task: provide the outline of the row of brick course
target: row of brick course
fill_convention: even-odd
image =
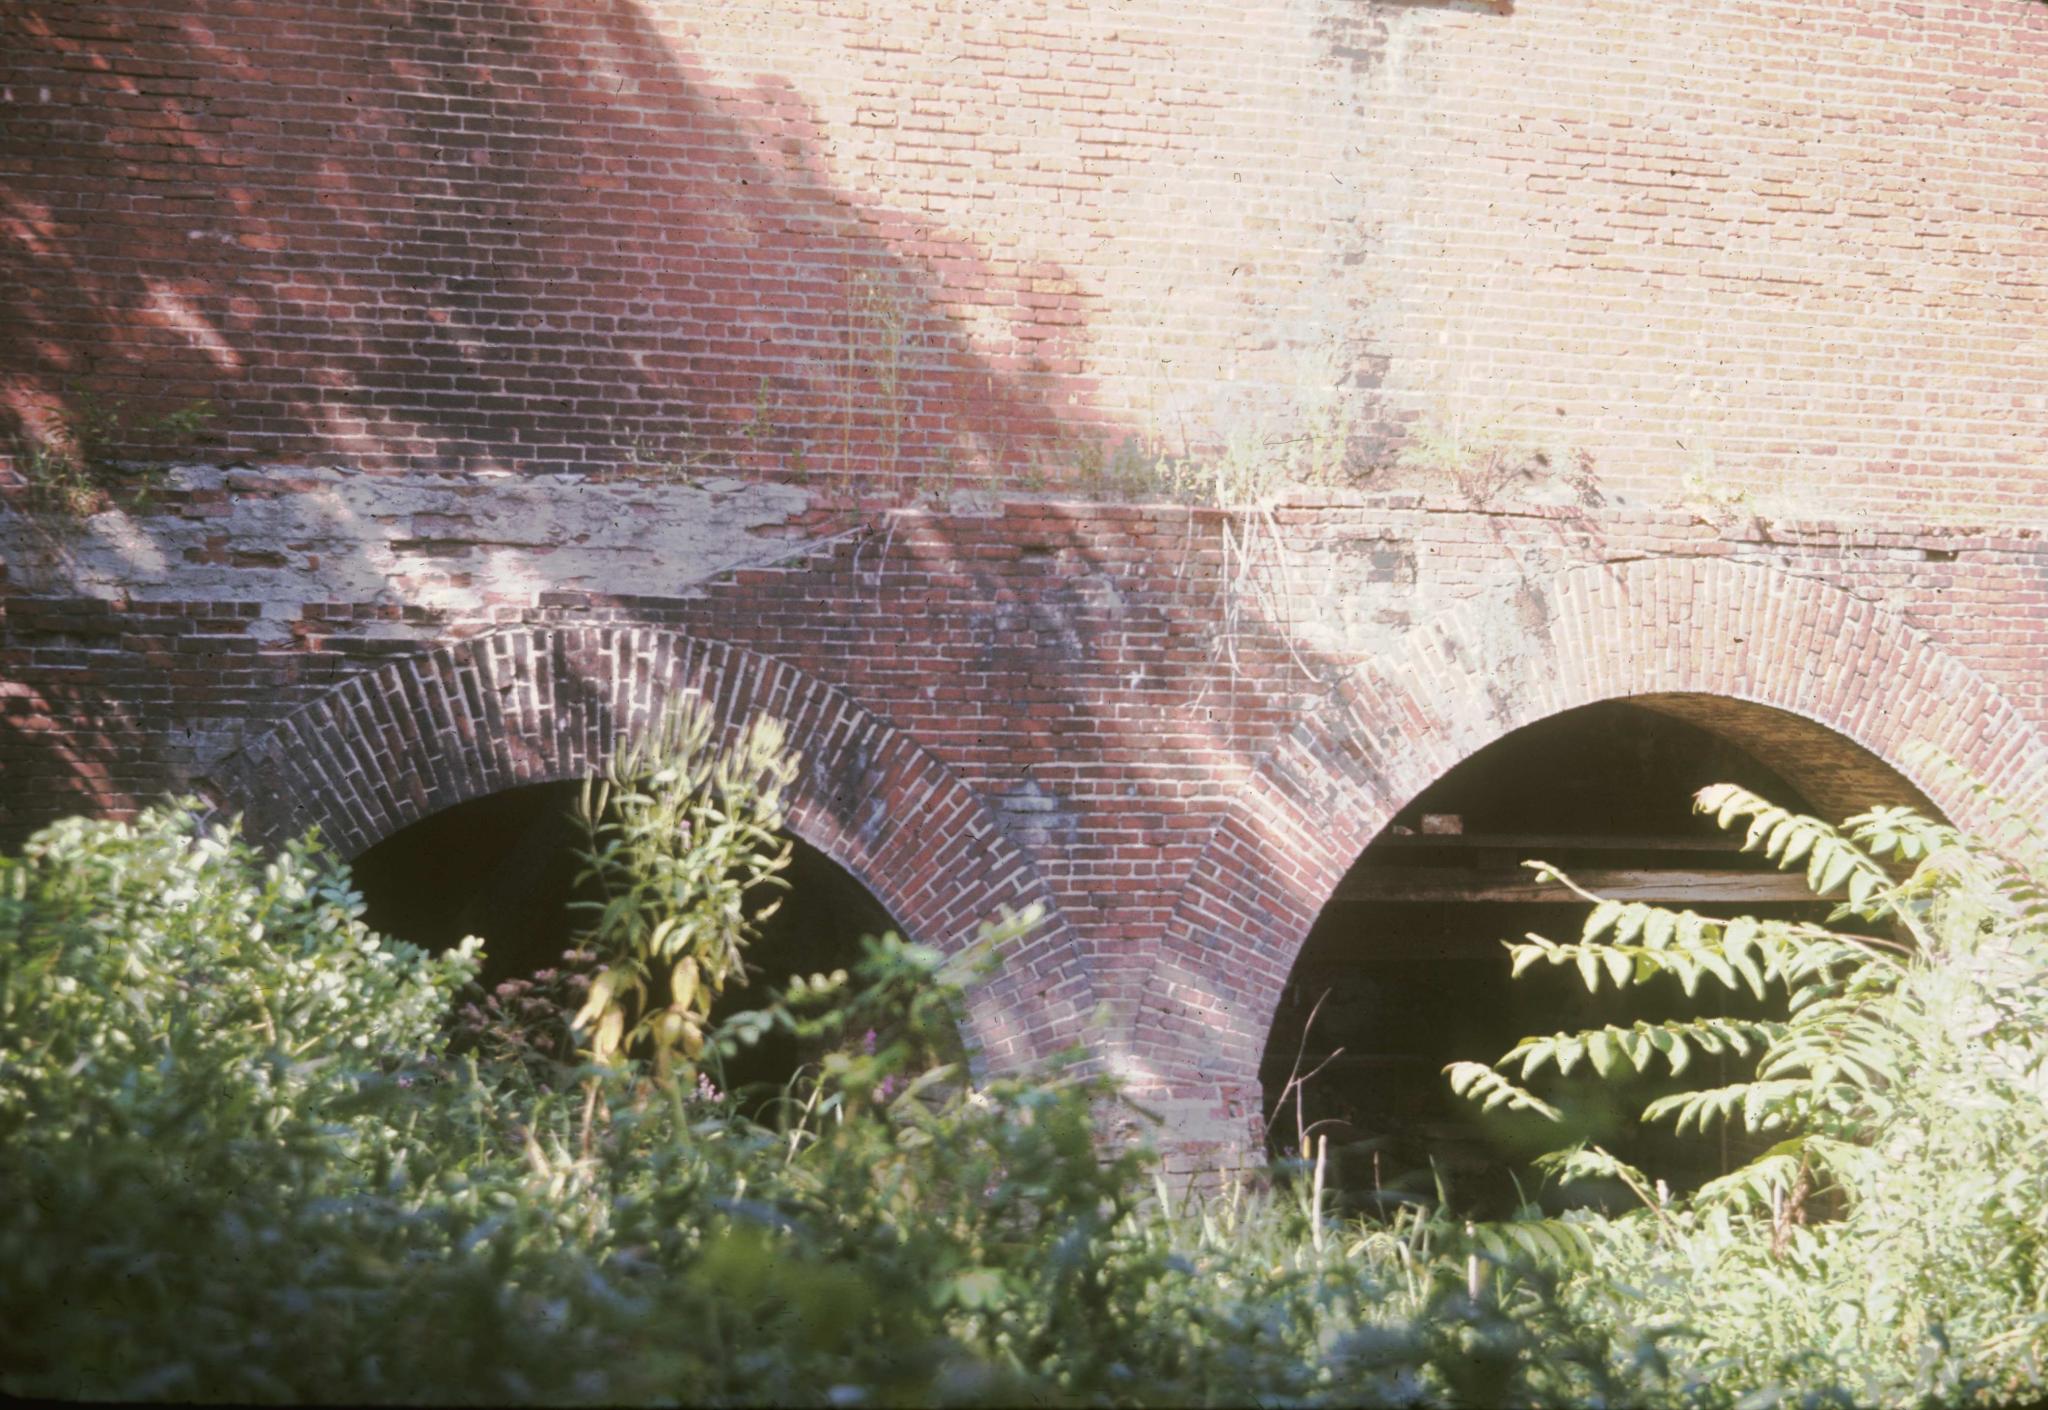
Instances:
[[[251,5],[232,0],[104,6],[29,1],[0,15],[0,419],[36,425],[82,390],[156,410],[207,397],[223,457],[347,456],[367,466],[537,472],[662,465],[805,482],[841,502],[1099,478],[1122,441],[1179,446],[1284,432],[1348,402],[1355,469],[1452,484],[1503,444],[1552,446],[1553,469],[1587,468],[1610,497],[1774,500],[1818,514],[2042,516],[2048,375],[2047,209],[2048,11],[2035,0],[1940,6],[1885,0],[1827,12],[1794,0],[1685,9],[1636,0],[1527,4],[1290,0],[1132,5],[1040,0],[994,12],[956,0],[708,6],[679,0]],[[1421,470],[1385,466],[1425,426],[1445,455]]]

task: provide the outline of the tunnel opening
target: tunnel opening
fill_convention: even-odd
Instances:
[[[589,883],[577,884],[584,830],[577,811],[582,784],[573,781],[517,787],[470,800],[421,819],[366,850],[351,866],[366,903],[366,922],[376,931],[441,953],[473,934],[486,942],[477,987],[487,994],[519,995],[536,976],[559,970],[586,922],[571,902],[594,899]],[[785,831],[791,850],[785,889],[762,890],[760,902],[779,901],[744,954],[746,982],[729,984],[712,1011],[713,1022],[763,1005],[795,977],[855,968],[864,938],[900,929],[881,902],[855,877],[815,847]],[[786,1033],[771,1033],[721,1064],[722,1084],[758,1114],[776,1099],[793,1076],[821,1054]]]
[[[1589,906],[1520,865],[1531,858],[1554,864],[1596,893],[1730,917],[1745,914],[1825,923],[1833,906],[1813,900],[1798,872],[1783,873],[1691,808],[1692,794],[1712,782],[1736,782],[1787,807],[1831,820],[1874,803],[1926,802],[1880,763],[1822,727],[1737,701],[1720,711],[1660,697],[1587,705],[1527,726],[1473,754],[1402,808],[1345,875],[1305,940],[1278,1005],[1260,1070],[1269,1143],[1279,1159],[1304,1158],[1327,1137],[1331,1184],[1353,1208],[1380,1207],[1393,1198],[1443,1198],[1460,1211],[1497,1218],[1538,1195],[1543,1182],[1528,1160],[1576,1140],[1592,1141],[1683,1190],[1734,1167],[1753,1153],[1751,1137],[1722,1129],[1703,1141],[1639,1122],[1642,1106],[1668,1090],[1744,1080],[1754,1067],[1731,1055],[1699,1058],[1686,1076],[1603,1083],[1584,1068],[1546,1089],[1567,1120],[1487,1115],[1452,1094],[1442,1069],[1454,1060],[1493,1062],[1524,1036],[1696,1014],[1756,1016],[1783,1009],[1777,993],[1762,1001],[1706,982],[1689,998],[1672,978],[1622,993],[1589,994],[1574,969],[1539,965],[1513,979],[1503,939],[1576,939]],[[1545,1190],[1544,1204],[1616,1203],[1621,1192],[1576,1187],[1571,1195]],[[1727,730],[1729,722],[1764,724],[1760,731]],[[1844,787],[1862,795],[1844,808]]]

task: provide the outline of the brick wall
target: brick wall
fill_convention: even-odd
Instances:
[[[206,397],[215,437],[140,510],[72,519],[0,506],[0,835],[197,786],[271,835],[316,820],[348,850],[478,791],[581,772],[662,688],[789,714],[810,763],[797,825],[925,939],[956,946],[986,913],[1037,902],[1048,921],[976,1010],[982,1040],[1004,1062],[1079,1040],[1168,1111],[1185,1161],[1241,1155],[1270,1005],[1324,896],[1384,819],[1460,757],[1553,709],[1632,694],[1724,733],[1821,801],[1911,785],[1966,821],[1997,819],[1942,758],[2036,812],[2048,790],[2044,284],[2048,5],[1755,4],[1680,11],[1645,3],[901,4],[27,4],[0,17],[0,430],[32,429],[111,397],[147,413]],[[1294,432],[1342,424],[1357,483],[1230,514],[1149,501],[1116,444],[1287,447]]]
[[[1238,1149],[1257,1110],[1256,1064],[1272,1005],[1320,904],[1380,825],[1451,765],[1525,722],[1599,698],[1642,696],[1746,747],[1815,801],[1843,809],[1920,790],[1961,821],[1998,825],[1972,777],[2030,816],[2048,801],[2042,600],[2048,556],[2037,530],[1878,529],[1578,508],[1485,513],[1453,500],[1331,495],[1278,509],[1262,541],[1218,511],[1025,499],[979,514],[883,510],[746,562],[729,556],[773,515],[739,498],[733,535],[646,543],[642,526],[715,517],[699,488],[661,484],[594,484],[557,536],[620,571],[600,589],[547,580],[557,545],[461,538],[440,500],[404,497],[404,478],[360,477],[384,499],[349,499],[341,473],[284,497],[317,517],[397,505],[372,544],[390,591],[368,596],[346,563],[323,573],[248,546],[278,540],[271,499],[218,499],[214,472],[191,471],[151,515],[99,517],[56,542],[29,541],[20,515],[0,535],[12,576],[0,661],[0,761],[10,837],[59,811],[125,811],[165,788],[199,786],[271,837],[314,823],[352,852],[426,813],[515,782],[578,776],[664,690],[699,689],[735,721],[756,707],[784,715],[809,762],[798,832],[856,874],[920,937],[955,947],[1000,908],[1040,903],[1048,921],[976,1019],[999,1061],[1079,1041],[1174,1112],[1178,1131]],[[126,579],[85,571],[125,554]]]
[[[1282,432],[1340,388],[1353,403],[1354,469],[1383,464],[1418,426],[1471,450],[1495,436],[1586,458],[1608,494],[1666,502],[1687,492],[1776,497],[1781,511],[2040,516],[2047,379],[2048,8],[2032,0],[1818,7],[1790,0],[1676,9],[1646,0],[1320,0],[1142,5],[1036,0],[995,10],[957,0],[718,5],[647,1],[98,5],[25,0],[0,17],[0,416],[36,424],[75,387],[156,407],[209,397],[222,450],[268,459],[347,454],[355,464],[527,471],[608,468],[629,460],[805,479],[842,497],[1087,480],[1100,452],[1127,437],[1175,445]],[[1447,473],[1381,468],[1381,483]]]

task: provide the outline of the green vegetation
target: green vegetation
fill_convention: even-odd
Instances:
[[[1502,417],[1469,427],[1455,417],[1447,422],[1428,422],[1416,427],[1394,464],[1426,472],[1432,480],[1450,486],[1476,506],[1491,506],[1517,484],[1555,483],[1564,487],[1578,503],[1598,503],[1599,495],[1591,454],[1583,448],[1561,444],[1541,444],[1511,433]]]
[[[136,419],[122,399],[105,399],[73,387],[53,427],[43,437],[18,436],[13,450],[16,467],[28,487],[31,506],[80,517],[106,509],[120,493],[139,507],[148,503],[153,458],[198,440],[215,413],[203,400],[151,418]],[[149,457],[139,460],[123,458],[141,448]]]
[[[703,709],[669,707],[646,735],[622,746],[601,780],[585,788],[580,811],[588,839],[586,875],[597,882],[603,898],[576,904],[596,913],[583,943],[605,964],[591,980],[572,1026],[592,1033],[591,1056],[603,1064],[637,1051],[648,1055],[659,1078],[667,1079],[675,1065],[702,1057],[712,1003],[741,968],[743,947],[771,908],[753,900],[756,893],[777,882],[791,851],[776,833],[783,820],[781,798],[796,769],[777,721],[757,717],[730,750],[712,747],[713,720]]]
[[[1568,965],[1591,987],[1674,977],[1784,995],[1783,1019],[1688,1026],[1672,1021],[1534,1039],[1452,1079],[1484,1103],[1543,1109],[1532,1083],[1585,1064],[1617,1077],[1718,1046],[1758,1054],[1753,1081],[1659,1102],[1686,1127],[1722,1119],[1774,1143],[1733,1175],[1679,1199],[1597,1150],[1565,1150],[1558,1175],[1633,1189],[1633,1213],[1522,1217],[1491,1226],[1403,1207],[1371,1222],[1324,1218],[1316,1173],[1179,1197],[1139,1150],[1103,1150],[1101,1105],[1116,1094],[1077,1068],[971,1082],[954,1060],[969,966],[999,962],[1030,917],[987,927],[992,959],[942,958],[893,937],[870,940],[853,972],[793,983],[774,1003],[716,1024],[706,998],[732,971],[779,864],[772,838],[789,763],[771,726],[721,750],[698,715],[675,715],[592,795],[585,860],[609,896],[591,914],[579,962],[522,990],[515,1003],[470,1000],[451,1019],[475,946],[434,958],[362,927],[345,870],[311,840],[269,859],[225,829],[165,806],[131,823],[67,820],[0,862],[0,1385],[15,1395],[232,1400],[828,1403],[1954,1404],[2037,1400],[2048,1317],[2048,978],[2035,882],[1947,829],[1886,809],[1835,830],[1729,789],[1702,797],[1784,864],[1803,865],[1863,935],[1597,903],[1579,941],[1517,943],[1516,965]],[[765,1112],[721,1090],[725,1062],[767,1032],[799,1033],[823,1057]]]
[[[1142,1155],[1096,1156],[1097,1082],[1056,1074],[969,1087],[927,1059],[950,1042],[959,1000],[934,954],[889,938],[872,943],[855,976],[825,976],[707,1036],[702,1065],[638,1060],[496,1063],[452,1055],[439,1023],[475,955],[432,958],[364,933],[341,868],[305,844],[268,863],[235,837],[166,808],[130,824],[70,821],[43,832],[0,875],[5,1086],[0,1092],[0,1174],[11,1196],[0,1218],[0,1362],[12,1394],[252,1400],[828,1402],[1237,1401],[1292,1385],[1296,1397],[1421,1361],[1389,1285],[1356,1269],[1396,1270],[1399,1260],[1317,1252],[1298,1213],[1245,1198],[1202,1221],[1147,1214]],[[718,1055],[772,1025],[831,1042],[831,1053],[773,1126],[744,1119],[717,1086]],[[1495,1357],[1471,1375],[1514,1378],[1512,1360]]]
[[[1533,964],[1572,965],[1588,988],[1632,988],[1675,976],[1689,994],[1704,983],[1784,998],[1783,1019],[1661,1021],[1525,1039],[1492,1069],[1459,1064],[1451,1080],[1487,1105],[1542,1107],[1541,1099],[1505,1078],[1587,1063],[1605,1079],[1661,1068],[1684,1075],[1696,1053],[1755,1058],[1749,1080],[1660,1097],[1643,1114],[1686,1130],[1726,1122],[1767,1146],[1745,1164],[1679,1200],[1600,1149],[1564,1149],[1548,1159],[1561,1176],[1622,1180],[1644,1205],[1624,1218],[1586,1221],[1591,1261],[1562,1294],[1580,1309],[1624,1286],[1649,1324],[1685,1329],[1688,1360],[1730,1387],[1827,1387],[1846,1403],[2039,1403],[2048,1338],[2048,899],[2028,870],[1906,809],[1877,808],[1836,828],[1788,813],[1741,789],[1717,785],[1697,799],[1723,826],[1746,825],[1746,845],[1804,873],[1816,895],[1842,897],[1831,927],[1747,919],[1724,922],[1650,906],[1595,901],[1578,942],[1564,945],[1537,938],[1510,946],[1517,974]]]

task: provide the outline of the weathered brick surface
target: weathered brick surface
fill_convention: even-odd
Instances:
[[[215,567],[208,601],[164,600],[188,569],[174,562],[84,595],[17,542],[6,551],[46,575],[7,597],[0,722],[9,833],[76,806],[119,812],[167,787],[198,784],[273,835],[312,823],[353,852],[432,810],[500,787],[583,772],[665,691],[697,689],[732,720],[761,707],[786,718],[808,761],[797,830],[862,878],[914,934],[951,946],[998,907],[1043,903],[1050,921],[983,1001],[977,1021],[999,1061],[1079,1041],[1167,1104],[1188,1136],[1240,1142],[1257,1107],[1256,1064],[1271,1007],[1321,902],[1386,818],[1455,762],[1520,725],[1577,704],[1630,695],[1721,732],[1828,807],[1860,807],[1905,779],[1958,819],[1996,827],[1998,812],[1967,783],[1982,778],[2022,814],[2048,804],[2040,590],[2048,554],[2035,530],[1864,529],[1564,507],[1489,514],[1451,501],[1325,496],[1275,511],[1252,563],[1226,573],[1225,534],[1245,542],[1244,519],[1182,508],[1018,499],[984,515],[882,510],[783,561],[739,568],[677,556],[659,593],[551,589],[519,600],[301,601],[321,580],[265,561]],[[387,536],[393,575],[428,595],[486,560],[513,582],[546,564],[545,546],[470,545],[467,555]],[[183,543],[202,501],[127,520],[120,532],[140,565],[149,542]],[[593,514],[581,527],[588,556],[640,541],[632,517]],[[648,514],[688,487],[617,486]],[[113,519],[72,530],[79,559]],[[1227,639],[1233,575],[1245,609]]]
[[[1139,5],[1040,0],[996,9],[955,0],[717,5],[661,0],[94,4],[23,0],[0,15],[0,416],[32,419],[71,383],[160,405],[210,396],[225,445],[261,457],[349,454],[368,464],[533,470],[610,467],[635,454],[889,495],[1071,474],[1089,438],[1217,439],[1286,423],[1288,406],[1341,376],[1360,396],[1361,456],[1384,456],[1418,420],[1474,436],[1491,421],[1587,454],[1612,493],[1670,500],[1682,474],[1823,510],[2041,514],[2047,399],[2048,9],[2037,2],[1667,5],[1645,0],[1286,0]]]
[[[667,689],[786,715],[809,761],[796,823],[924,938],[955,945],[996,906],[1043,903],[1050,918],[976,1010],[998,1062],[1081,1040],[1169,1111],[1189,1162],[1238,1151],[1257,1108],[1257,1048],[1294,952],[1335,880],[1391,812],[1471,750],[1554,709],[1629,694],[1723,732],[1830,806],[1905,780],[1963,820],[1997,821],[1941,757],[2027,810],[2045,801],[2048,363],[2048,5],[1758,2],[1677,10],[1636,0],[971,5],[948,0],[719,6],[647,0],[90,4],[28,0],[0,12],[0,434],[116,397],[146,411],[209,398],[218,438],[140,514],[69,522],[0,508],[0,834],[197,785],[272,832],[315,821],[351,850],[462,797],[585,769]],[[1352,404],[1355,490],[1297,494],[1266,515],[1051,498],[1038,490],[1103,485],[1102,454],[1122,439],[1200,448],[1296,430],[1336,386]],[[1552,444],[1550,464],[1490,495],[1473,475],[1489,444]]]

